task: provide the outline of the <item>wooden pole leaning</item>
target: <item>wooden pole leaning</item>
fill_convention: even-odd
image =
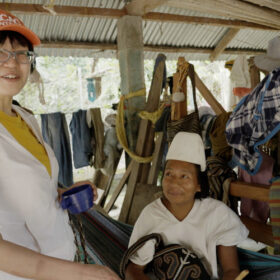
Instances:
[[[131,207],[133,203],[133,198],[136,186],[140,182],[141,176],[141,170],[142,164],[133,160],[130,174],[128,180],[127,188],[124,200],[119,218],[120,221],[132,224],[136,221],[137,217],[129,217]],[[153,112],[158,109],[161,91],[162,91],[163,77],[166,56],[160,54],[157,59],[158,61],[157,67],[155,71],[151,88],[147,102],[146,107],[146,111]],[[152,129],[152,125],[151,120],[141,119],[138,132],[138,136],[136,144],[136,154],[140,156],[148,156],[147,151],[151,154],[154,144],[154,130]]]

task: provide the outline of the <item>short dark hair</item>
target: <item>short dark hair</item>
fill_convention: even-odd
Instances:
[[[207,175],[206,171],[202,172],[201,169],[200,165],[195,164],[196,169],[197,173],[197,176],[198,182],[201,188],[201,191],[196,193],[194,197],[200,199],[205,198],[209,196],[209,184]]]
[[[29,52],[30,51],[34,51],[33,44],[32,46],[31,42],[22,35],[20,33],[13,31],[1,31],[0,34],[0,44],[4,44],[4,43],[8,37],[12,45],[16,42],[20,44],[21,46],[28,47]],[[35,69],[35,67],[36,63],[34,59],[34,63],[31,64],[31,74]]]

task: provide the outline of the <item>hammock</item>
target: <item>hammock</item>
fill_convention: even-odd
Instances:
[[[90,210],[82,214],[80,214],[80,218],[82,223],[86,242],[86,251],[88,255],[88,262],[94,264],[100,264],[105,265],[109,267],[117,273],[119,273],[119,267],[123,254],[126,250],[128,246],[129,239],[133,229],[133,226],[126,224],[122,223],[102,214],[95,210]],[[78,235],[78,232],[75,233]]]
[[[119,274],[119,267],[123,254],[128,247],[128,243],[133,227],[130,225],[122,223],[102,214],[95,210],[91,210],[80,215],[84,229],[86,244],[86,250],[88,254],[90,263],[97,264],[102,264],[108,266],[117,273]],[[280,257],[272,256],[267,255],[239,248],[238,247],[238,252],[241,270],[248,269],[251,273],[243,280],[267,280],[280,279]]]

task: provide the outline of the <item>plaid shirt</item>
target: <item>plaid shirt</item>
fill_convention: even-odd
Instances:
[[[258,146],[264,144],[276,134],[280,129],[280,68],[277,68],[264,78],[249,95],[245,96],[239,103],[231,115],[226,126],[226,137],[229,145],[233,147],[233,161],[239,166],[250,174],[253,175],[257,173],[262,161],[262,157],[258,149]]]

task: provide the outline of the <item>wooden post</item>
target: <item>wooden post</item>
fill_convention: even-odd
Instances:
[[[160,95],[161,95],[164,76],[165,61],[166,59],[165,55],[159,54],[156,60],[156,68],[151,85],[147,102],[147,107],[146,105],[145,111],[149,112],[153,112],[157,110],[159,106],[160,100]],[[143,155],[143,156],[147,157],[152,155],[154,148],[154,128],[149,120],[148,125],[148,132],[147,132],[145,149]],[[144,184],[147,183],[149,171],[151,167],[151,163],[147,163],[142,165],[141,175],[139,181],[139,182]]]
[[[157,184],[157,180],[161,164],[163,154],[164,146],[166,139],[164,136],[163,132],[159,132],[155,143],[154,155],[149,172],[147,183],[148,184],[156,185]]]
[[[130,218],[129,217],[133,198],[136,186],[136,184],[140,182],[141,168],[141,164],[133,160],[131,173],[128,182],[126,193],[124,200],[119,218],[120,221],[132,223],[136,221]],[[151,130],[151,121],[144,119],[142,119],[140,123],[137,141],[136,148],[136,154],[142,156],[146,154],[147,147],[154,147],[151,145],[147,142],[152,141],[154,137],[151,138],[151,133],[153,133],[153,130]],[[158,89],[155,91],[151,91],[148,100],[146,108],[147,111],[151,112],[155,111],[158,107],[160,96],[162,84],[162,76],[161,79],[161,83],[152,83],[152,88]],[[162,73],[163,76],[163,72],[165,60],[165,56],[161,55],[159,58],[159,63],[153,78],[161,77],[158,73]]]
[[[225,112],[225,110],[222,106],[215,98],[210,91],[202,81],[199,77],[195,71],[195,82],[196,86],[200,93],[208,103],[217,115],[218,115]]]
[[[100,170],[97,171],[100,171],[102,175],[101,178],[107,178],[106,184],[106,188],[105,186],[104,191],[100,199],[98,204],[103,208],[106,201],[108,195],[110,191],[111,186],[114,179],[115,174],[120,160],[121,158],[122,153],[121,152],[120,156],[115,159],[114,166],[112,174],[108,176],[103,174]]]
[[[177,70],[175,74],[174,72],[173,79],[173,94],[176,92],[180,92],[184,93],[185,97],[185,100],[180,102],[171,102],[171,120],[178,120],[187,115],[187,96],[186,81],[187,73],[183,74],[182,69],[187,68],[187,63],[184,57],[179,57],[178,59],[177,66]]]
[[[118,35],[117,39],[118,43],[118,56],[120,68],[121,82],[121,93],[124,95],[141,90],[141,89],[145,88],[144,73],[143,39],[142,22],[142,18],[138,16],[124,16],[118,20]],[[135,151],[138,130],[140,118],[138,117],[137,113],[145,107],[145,96],[130,98],[126,103],[126,129],[129,148],[134,151]]]
[[[112,208],[119,195],[123,188],[126,182],[129,177],[131,171],[132,165],[132,161],[131,161],[124,175],[120,181],[118,185],[112,194],[112,196],[108,202],[107,202],[105,207],[104,208],[105,212],[108,213]]]

